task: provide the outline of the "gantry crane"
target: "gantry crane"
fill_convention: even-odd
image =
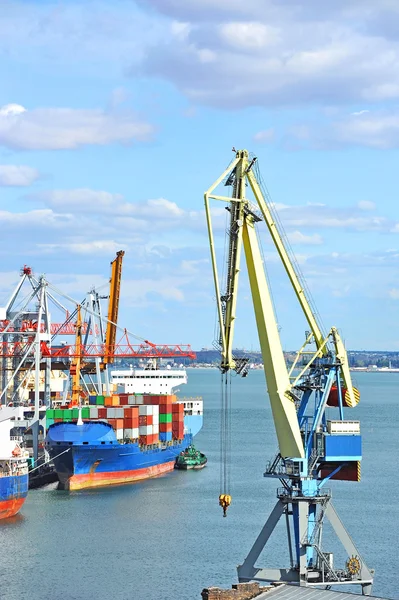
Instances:
[[[264,198],[256,159],[245,150],[235,151],[235,157],[229,166],[205,193],[205,206],[220,328],[218,343],[221,352],[222,394],[222,411],[228,410],[229,404],[227,379],[233,370],[242,375],[247,375],[247,359],[233,356],[233,345],[241,254],[244,250],[267,386],[278,443],[279,453],[266,467],[265,476],[279,479],[282,485],[277,491],[278,501],[243,564],[238,567],[238,581],[278,581],[304,586],[328,587],[334,585],[361,584],[363,594],[370,595],[374,572],[369,570],[338,516],[331,502],[331,491],[324,486],[331,479],[360,481],[361,446],[360,425],[358,421],[344,420],[344,410],[355,407],[359,400],[359,391],[352,385],[346,350],[337,329],[333,326],[325,335],[310,301],[304,284],[286,245],[273,213],[272,205]],[[257,226],[263,220],[266,224],[310,329],[290,371],[286,365],[257,235]],[[221,294],[210,205],[210,199],[225,202],[230,215],[227,265],[225,287]],[[284,515],[286,524],[290,566],[282,568],[260,568],[255,564],[279,521]],[[340,568],[335,567],[332,553],[322,550],[322,532],[325,519],[329,521],[348,555],[346,563]],[[225,515],[231,500],[225,465],[219,502]],[[229,444],[228,417],[222,417],[222,444]],[[232,187],[232,196],[218,195],[214,191],[222,183]],[[246,197],[246,187],[252,191],[253,201]],[[314,351],[304,349],[314,344]],[[300,365],[300,373],[293,369]]]

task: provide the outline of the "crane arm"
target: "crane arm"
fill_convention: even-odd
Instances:
[[[361,393],[353,386],[349,369],[349,364],[346,350],[336,328],[332,327],[326,339],[323,334],[308,300],[306,294],[286,249],[270,210],[265,200],[256,177],[250,168],[246,168],[246,175],[261,212],[290,281],[313,335],[317,349],[320,351],[320,355],[328,355],[328,345],[326,341],[330,336],[332,337],[336,356],[341,365],[341,372],[343,383],[346,389],[345,393],[348,406],[355,407],[359,401]]]
[[[230,215],[229,244],[227,265],[226,294],[220,295],[219,281],[209,202],[213,190],[223,178],[223,175],[205,194],[205,204],[216,294],[221,335],[220,340],[222,358],[221,363],[222,373],[235,368],[235,361],[232,355],[240,266],[241,248],[244,246],[258,330],[259,339],[262,351],[266,379],[280,451],[282,457],[304,457],[304,450],[295,405],[291,393],[291,387],[279,336],[277,325],[254,226],[255,219],[248,206],[248,202],[245,197],[245,182],[248,165],[248,152],[242,150],[235,155],[238,160],[233,163],[235,175],[234,179],[233,198],[216,197],[229,202]]]
[[[77,308],[75,342],[76,350],[76,354],[71,361],[70,372],[72,379],[72,405],[78,405],[80,400],[81,387],[80,384],[80,377],[82,365],[81,355],[82,335],[82,328],[81,307],[79,304]]]
[[[324,343],[324,337],[320,327],[309,303],[302,285],[291,261],[272,215],[263,195],[257,180],[251,169],[247,173],[247,177],[254,195],[258,204],[275,246],[292,285],[298,300],[314,336],[316,347],[321,349],[322,354],[327,354],[327,348]]]
[[[291,387],[273,308],[272,301],[267,283],[256,233],[252,216],[248,215],[244,222],[243,230],[245,254],[259,338],[268,390],[279,447],[280,453],[283,458],[289,457],[304,458],[304,449],[294,401],[290,393]]]
[[[116,333],[119,308],[120,291],[123,257],[125,253],[124,251],[118,251],[115,259],[111,263],[110,293],[109,297],[108,318],[105,340],[105,351],[101,367],[103,370],[107,364],[112,364],[114,361],[114,351],[116,340]]]

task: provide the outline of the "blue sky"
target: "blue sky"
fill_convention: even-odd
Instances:
[[[350,349],[399,349],[399,218],[397,195],[399,128],[399,5],[391,0],[336,0],[333,4],[312,0],[145,0],[66,2],[27,0],[3,2],[0,20],[0,251],[1,261],[0,296],[4,301],[17,279],[20,267],[27,263],[77,299],[93,285],[106,285],[110,262],[119,248],[125,250],[120,323],[141,336],[158,343],[189,343],[194,347],[211,346],[214,336],[215,310],[202,193],[232,160],[231,147],[247,148],[258,156],[261,171],[326,327],[337,325]],[[262,238],[284,349],[294,349],[302,343],[305,324],[265,231]],[[257,348],[258,344],[245,274],[239,301],[236,346]],[[219,216],[217,240],[222,249],[225,223]]]

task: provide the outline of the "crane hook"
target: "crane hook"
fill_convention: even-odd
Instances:
[[[219,505],[222,507],[223,511],[223,517],[227,517],[227,510],[231,503],[232,499],[230,495],[226,494],[221,494],[219,497]]]

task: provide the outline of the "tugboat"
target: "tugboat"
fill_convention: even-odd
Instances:
[[[175,468],[181,470],[196,469],[196,470],[204,468],[207,462],[206,456],[195,448],[192,443],[187,449],[181,452],[178,456],[176,460]]]

